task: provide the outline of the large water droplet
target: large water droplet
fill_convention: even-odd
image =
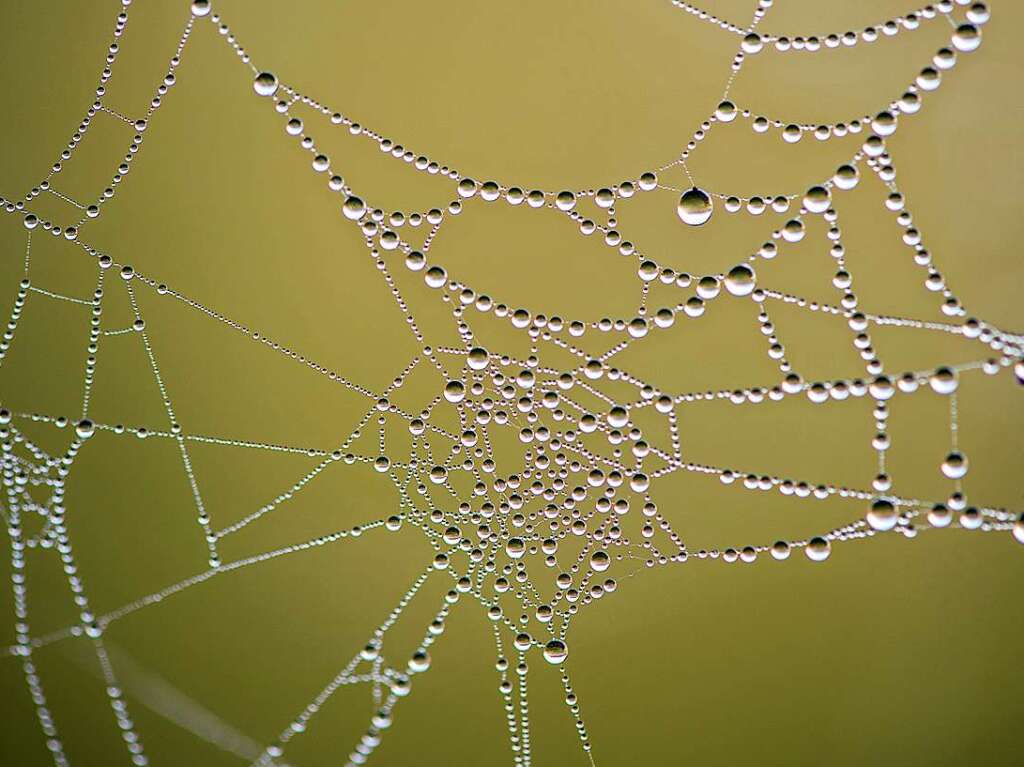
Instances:
[[[944,476],[950,479],[961,479],[968,473],[968,461],[966,456],[962,453],[954,451],[948,454],[941,465],[941,470]]]
[[[968,52],[976,50],[981,45],[981,32],[974,24],[963,24],[957,27],[952,37],[953,46],[959,51]]]
[[[254,90],[258,95],[266,97],[273,96],[276,92],[278,88],[278,80],[274,74],[267,72],[260,72],[253,81],[253,86]]]
[[[344,201],[342,210],[345,217],[351,220],[359,220],[366,212],[366,205],[359,197],[351,196]]]
[[[543,653],[545,660],[552,665],[558,665],[562,663],[566,660],[568,653],[567,645],[562,640],[553,639],[545,645]]]
[[[881,531],[888,531],[895,527],[898,517],[896,507],[889,501],[883,499],[879,499],[874,502],[867,513],[866,518],[868,523],[874,530]]]
[[[727,290],[732,295],[741,297],[749,295],[754,291],[756,284],[756,278],[754,270],[751,266],[745,264],[741,264],[732,268],[725,277],[724,283]]]
[[[519,559],[526,553],[526,545],[522,538],[512,537],[506,543],[506,552],[508,556],[514,559]]]
[[[933,390],[940,394],[949,395],[955,392],[958,387],[958,380],[956,372],[950,368],[946,367],[939,367],[930,377],[929,382]]]
[[[854,188],[857,184],[859,180],[859,172],[855,166],[848,164],[844,164],[838,168],[833,177],[833,182],[840,190],[849,190]]]
[[[813,537],[807,544],[805,548],[806,556],[813,561],[817,562],[821,562],[827,559],[831,552],[831,546],[829,541],[822,537]]]
[[[715,113],[716,118],[722,122],[730,122],[734,120],[737,115],[737,107],[733,102],[726,100],[720,103],[716,108]]]
[[[791,551],[789,543],[785,541],[779,540],[772,544],[771,550],[771,554],[774,559],[781,561],[787,559],[790,555],[790,551]]]
[[[700,226],[707,222],[711,216],[713,211],[712,201],[709,195],[701,189],[694,187],[687,191],[680,197],[677,207],[677,213],[680,219],[685,223],[692,226]]]
[[[817,214],[824,213],[831,206],[831,196],[829,191],[826,187],[820,186],[814,186],[807,190],[803,199],[803,205],[809,212]]]
[[[465,396],[465,386],[460,380],[451,380],[446,385],[444,391],[444,396],[447,401],[453,403],[457,403],[463,400]]]
[[[485,369],[488,364],[488,353],[483,347],[474,347],[469,350],[467,358],[467,363],[470,368],[477,371]]]

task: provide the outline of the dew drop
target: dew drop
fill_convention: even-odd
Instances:
[[[629,417],[628,412],[623,406],[615,406],[610,410],[607,418],[609,425],[616,429],[620,429],[624,427],[628,424]]]
[[[748,54],[755,54],[761,51],[763,47],[763,42],[761,37],[757,33],[751,32],[745,36],[741,44],[742,50]]]
[[[475,347],[469,350],[467,357],[467,364],[472,370],[479,371],[485,369],[488,364],[488,354],[485,348],[479,347]]]
[[[597,572],[602,572],[608,569],[610,563],[610,559],[607,553],[599,550],[592,554],[590,560],[590,565],[593,570]]]
[[[350,196],[344,202],[342,208],[344,216],[351,220],[359,220],[366,214],[366,205],[360,197]]]
[[[570,191],[561,191],[556,195],[555,202],[557,209],[564,212],[572,210],[576,204],[576,197],[574,193]]]
[[[878,531],[887,531],[894,528],[897,522],[898,518],[896,507],[889,501],[883,499],[879,499],[874,502],[867,513],[866,519],[871,528]]]
[[[430,655],[425,651],[419,649],[412,657],[408,663],[408,667],[411,672],[420,673],[427,671],[429,669],[431,661]]]
[[[568,653],[567,645],[562,641],[557,639],[553,639],[546,644],[543,651],[544,660],[553,665],[560,665],[566,660]]]
[[[447,401],[453,403],[461,402],[465,396],[465,386],[460,380],[450,380],[446,385],[444,391],[444,396]]]
[[[856,167],[848,164],[844,164],[837,169],[833,177],[833,182],[840,190],[850,190],[856,187],[859,181],[859,173]]]
[[[701,226],[709,220],[713,211],[713,205],[710,196],[701,189],[694,187],[682,194],[677,205],[677,214],[683,222],[691,226]]]
[[[829,190],[822,186],[814,186],[807,190],[803,199],[803,205],[810,213],[820,214],[825,212],[831,206],[831,196]]]
[[[780,561],[787,559],[790,556],[791,550],[789,543],[785,541],[780,540],[773,543],[771,550],[771,554],[774,559]]]
[[[946,367],[940,367],[930,376],[929,381],[931,388],[937,393],[945,395],[953,394],[958,389],[958,378],[956,372],[950,368]]]
[[[756,276],[753,268],[745,264],[741,264],[732,268],[725,277],[724,283],[727,291],[734,296],[741,297],[749,295],[754,291],[756,284]]]
[[[831,546],[829,541],[822,537],[814,537],[809,540],[805,548],[806,556],[813,561],[818,562],[825,561],[830,556],[831,550]]]
[[[519,559],[526,553],[526,545],[522,538],[512,537],[506,543],[506,554],[513,559]]]
[[[952,37],[953,46],[959,51],[964,52],[970,52],[975,50],[981,45],[981,32],[974,24],[962,24],[956,28]]]
[[[930,525],[937,528],[947,528],[952,521],[953,515],[951,510],[945,504],[935,504],[927,514],[927,518]]]
[[[950,479],[961,479],[968,473],[968,462],[967,458],[964,454],[957,451],[952,451],[946,457],[941,465],[941,470],[943,475]]]
[[[718,105],[715,111],[715,115],[718,120],[726,123],[731,122],[737,117],[737,107],[732,101],[725,100]]]
[[[278,88],[278,80],[274,74],[267,72],[261,72],[256,77],[253,82],[254,91],[260,96],[269,97],[274,95]]]
[[[447,280],[447,273],[442,267],[434,265],[428,269],[424,277],[425,282],[430,288],[438,289],[444,286]]]

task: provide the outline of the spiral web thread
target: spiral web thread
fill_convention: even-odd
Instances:
[[[443,633],[445,619],[459,603],[476,602],[492,620],[500,691],[515,765],[531,764],[527,660],[540,657],[560,668],[568,706],[584,754],[594,764],[591,741],[568,671],[568,628],[577,612],[616,590],[611,565],[625,578],[647,568],[713,561],[750,562],[765,554],[782,561],[799,549],[815,562],[827,559],[832,547],[889,533],[914,538],[923,530],[956,528],[1010,534],[1024,544],[1024,522],[1008,509],[968,506],[961,482],[968,464],[957,448],[957,390],[962,376],[1007,371],[1024,380],[1024,338],[970,315],[946,285],[907,210],[885,141],[940,83],[959,57],[977,49],[989,12],[983,3],[943,0],[857,32],[801,37],[758,32],[772,0],[760,0],[749,25],[737,25],[677,0],[675,9],[741,38],[720,103],[676,159],[655,171],[598,190],[525,190],[493,181],[481,183],[406,149],[296,90],[256,66],[209,2],[194,1],[167,72],[142,118],[127,117],[103,102],[132,0],[123,0],[92,106],[44,180],[20,200],[0,200],[6,213],[23,217],[28,233],[24,273],[0,350],[6,357],[27,299],[64,301],[92,308],[81,414],[77,419],[2,409],[3,511],[11,543],[16,641],[5,654],[21,664],[48,751],[57,766],[70,763],[33,659],[36,649],[74,637],[92,646],[121,737],[134,765],[149,762],[118,675],[138,680],[136,699],[217,747],[257,765],[283,765],[288,745],[311,725],[323,704],[343,685],[367,685],[376,711],[345,763],[365,764],[392,724],[394,709],[430,664],[429,648]],[[252,72],[251,87],[275,109],[342,203],[343,225],[359,227],[368,252],[421,349],[383,392],[369,389],[88,245],[81,232],[113,196],[141,150],[145,130],[173,89],[176,68],[193,34],[218,34]],[[270,743],[258,745],[103,641],[108,625],[215,578],[285,556],[404,526],[420,530],[436,553],[370,638]],[[179,423],[134,291],[156,291],[368,399],[365,415],[337,448],[322,450],[191,434]],[[210,561],[208,569],[105,613],[93,612],[66,527],[65,487],[80,452],[97,432],[172,440],[179,450]],[[586,322],[510,308],[458,281],[432,259],[431,244],[447,217],[500,200],[568,217],[583,236],[596,235],[624,256],[637,258],[641,301],[636,317]],[[867,490],[786,479],[689,462],[682,455],[677,411],[723,398],[745,406],[802,396],[820,404],[858,396],[873,399],[879,472]],[[952,35],[901,96],[878,112],[843,123],[808,125],[761,117],[729,101],[729,90],[745,62],[767,48],[786,54],[863,44],[947,21]],[[864,502],[865,516],[810,538],[719,549],[688,550],[651,495],[658,479],[675,472],[695,472],[750,491],[775,491],[801,499],[854,498]],[[782,381],[748,389],[670,394],[612,364],[617,353],[676,322],[694,321],[712,300],[752,300]],[[738,119],[791,142],[864,133],[863,146],[833,175],[802,194],[744,198],[701,190],[685,163],[710,130]],[[857,307],[833,198],[856,185],[862,174],[875,176],[928,288],[939,298],[948,323],[872,314]],[[730,213],[795,212],[755,255],[725,274],[696,277],[657,265],[616,230],[615,210],[635,194],[681,193],[677,212],[686,224],[699,225],[720,207]],[[394,515],[234,561],[220,560],[218,542],[277,510],[336,462],[371,464],[394,484],[399,502]],[[378,144],[381,152],[456,186],[451,201],[426,213],[382,212],[358,196],[317,149],[299,114]],[[275,500],[220,530],[204,505],[201,480],[192,469],[189,448],[194,442],[311,456],[318,463]],[[893,495],[886,467],[888,399],[932,391],[949,399],[951,452],[941,468],[954,487],[946,503]],[[88,414],[99,348],[131,334],[143,345],[166,412],[166,426],[156,429],[94,423]],[[768,313],[778,301],[845,321],[867,370],[864,379],[806,382],[792,369]],[[816,215],[826,219],[838,305],[818,303],[761,286],[754,265],[804,237],[804,221]],[[134,135],[109,187],[89,206],[58,192],[54,180],[100,112],[126,123]],[[987,347],[983,360],[888,377],[868,335],[875,325],[954,335]],[[36,547],[59,556],[81,621],[47,636],[30,633],[24,553]],[[65,239],[97,263],[97,286],[92,300],[62,295],[31,283],[31,240],[42,233]],[[399,253],[451,311],[463,345],[431,348],[390,272]],[[385,653],[387,633],[429,578],[450,578],[453,584],[413,657],[390,662]],[[530,338],[531,354],[526,360],[479,347],[469,325],[472,312],[491,314]],[[419,365],[437,369],[444,386],[419,414],[407,413],[388,399]],[[106,275],[116,268],[136,319],[130,328],[100,327]],[[514,432],[523,446],[521,474],[498,474],[490,431],[501,427]],[[73,431],[64,455],[48,455],[18,428],[26,420]],[[33,201],[49,193],[80,210],[79,221],[62,226],[33,214]],[[673,306],[651,309],[647,295],[657,281],[678,287],[687,298]],[[649,439],[633,418],[648,408],[667,426],[668,445]],[[388,454],[388,425],[411,431],[413,448],[405,461]],[[379,455],[355,455],[349,449],[366,427],[379,426]],[[556,587],[547,599],[527,573],[526,562],[541,559]],[[679,165],[694,187],[686,191],[660,183],[656,174]],[[575,345],[580,336],[616,339],[608,350],[594,356]],[[432,413],[450,407],[458,418],[461,434],[431,422]],[[602,224],[580,213],[577,203],[589,198],[607,218]],[[568,369],[543,363],[551,351],[576,360]],[[21,520],[35,515],[44,523],[38,535],[24,534]],[[402,228],[427,231],[418,247],[402,237]],[[45,502],[34,501],[30,487],[49,494]],[[631,395],[613,398],[609,383]]]

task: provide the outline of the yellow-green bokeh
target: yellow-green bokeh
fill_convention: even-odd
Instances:
[[[599,765],[1018,764],[1023,678],[1017,645],[1024,622],[1019,590],[1024,551],[1010,536],[950,530],[837,546],[827,564],[763,558],[748,566],[702,562],[641,572],[575,619],[569,667]],[[670,161],[719,99],[738,39],[659,0],[478,2],[213,0],[260,68],[384,135],[473,177],[548,189],[599,187]],[[81,239],[153,278],[375,391],[385,388],[419,349],[360,239],[266,100],[253,96],[250,73],[207,20],[199,23],[128,176]],[[261,744],[270,741],[356,652],[430,560],[430,546],[408,527],[397,534],[380,532],[227,574],[114,623],[105,636],[115,664],[145,688],[145,668]],[[1003,328],[1021,329],[1020,118],[1024,6],[996,1],[980,51],[965,56],[889,142],[900,186],[945,279],[970,311]],[[364,399],[179,302],[138,286],[138,302],[184,432],[333,450],[365,411]],[[204,570],[206,549],[175,443],[100,432],[82,448],[68,483],[67,518],[79,572],[98,613]],[[633,263],[551,213],[475,202],[443,226],[432,251],[453,275],[511,305],[590,320],[632,312],[638,299]],[[0,195],[17,200],[44,176],[91,102],[119,1],[7,0],[2,6],[5,87]],[[374,758],[382,765],[487,765],[511,763],[489,623],[477,604],[456,604],[429,673],[418,676]],[[870,401],[819,406],[788,400],[754,408],[702,402],[679,412],[687,460],[866,488],[875,472]],[[898,96],[950,33],[942,18],[895,37],[836,51],[752,56],[731,91],[742,107],[801,122],[834,122],[874,112]],[[622,355],[622,366],[672,392],[764,385],[778,379],[750,302],[720,301],[702,319],[651,336]],[[655,486],[661,507],[692,550],[806,537],[859,516],[858,503],[796,501],[687,474]],[[32,293],[0,373],[0,403],[13,410],[74,418],[80,410],[89,310]],[[738,194],[794,193],[826,177],[857,149],[858,137],[788,146],[739,122],[716,128],[689,164],[702,186]],[[865,311],[943,321],[873,177],[838,201],[850,267]],[[337,464],[280,509],[224,542],[229,561],[387,515],[398,505],[393,487],[368,467]],[[1021,510],[1021,390],[1010,374],[962,378],[960,441],[972,464],[965,491],[977,503]],[[657,261],[696,274],[722,271],[754,251],[781,221],[717,214],[704,229],[683,231],[671,192],[656,192],[621,205],[620,227]],[[34,658],[72,765],[129,763],[86,640],[65,640],[36,651]],[[272,500],[318,462],[304,456],[192,443],[194,471],[217,528]],[[186,0],[135,0],[104,104],[132,117],[145,111],[189,13]],[[442,207],[454,196],[452,183],[417,172],[306,111],[307,127],[354,188],[389,210]],[[889,464],[897,493],[939,501],[951,490],[937,470],[949,442],[947,400],[927,392],[893,401]],[[91,413],[97,423],[168,427],[140,338],[133,334],[102,339]],[[773,317],[794,367],[808,379],[864,375],[843,320],[772,304]],[[534,765],[586,765],[556,671],[535,658],[529,675]],[[368,687],[342,689],[287,754],[298,767],[341,764],[374,711]],[[53,187],[75,199],[92,200],[106,187],[134,131],[101,113]],[[762,26],[768,32],[806,34],[857,28],[906,11],[905,0],[841,3],[777,0]],[[0,763],[50,764],[17,658],[0,658]],[[872,332],[881,356],[893,373],[983,358],[985,347],[953,336],[883,328]],[[761,284],[814,299],[837,301],[820,221],[805,241],[758,271]],[[153,765],[242,764],[148,709],[126,681],[129,705]],[[79,247],[36,233],[30,273],[36,286],[87,299],[96,285],[96,265]],[[32,634],[45,634],[77,620],[54,552],[30,551],[27,572]],[[441,575],[430,580],[389,637],[389,656],[412,652],[451,583]],[[19,216],[0,216],[0,300],[7,312],[23,271],[26,235]],[[456,343],[448,312],[418,280],[396,276],[432,344]],[[108,274],[103,327],[127,327],[133,316],[118,278]],[[71,431],[21,419],[16,424],[51,453],[66,450]],[[752,0],[705,0],[706,8],[745,25]],[[401,393],[409,410],[421,408],[440,380],[426,375]],[[11,591],[0,589],[1,643],[14,642]],[[521,337],[480,319],[495,346],[525,351]],[[44,194],[40,215],[68,223],[72,206]]]

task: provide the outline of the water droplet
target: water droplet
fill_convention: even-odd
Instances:
[[[465,396],[465,386],[460,380],[451,380],[446,385],[444,391],[444,396],[447,401],[453,403],[461,402]]]
[[[829,541],[822,537],[814,537],[809,540],[805,548],[806,556],[813,561],[818,562],[825,561],[830,556],[831,550],[831,546]]]
[[[730,294],[740,297],[749,295],[754,291],[756,284],[756,278],[754,270],[751,266],[745,264],[741,264],[732,268],[726,276],[724,281],[726,289]]]
[[[509,557],[515,559],[521,558],[526,553],[526,545],[522,538],[512,537],[506,543],[506,552]]]
[[[607,418],[609,425],[616,429],[620,429],[624,427],[628,424],[629,417],[627,409],[617,405],[610,410]]]
[[[755,54],[761,51],[763,47],[763,42],[761,37],[757,33],[751,32],[745,36],[741,44],[743,52],[749,54]]]
[[[418,673],[424,672],[428,670],[430,666],[431,660],[429,653],[423,650],[416,651],[408,663],[408,667],[411,672]]]
[[[566,212],[571,210],[576,206],[576,198],[574,193],[570,191],[561,191],[556,195],[555,202],[557,209]]]
[[[700,226],[707,222],[713,213],[713,205],[710,196],[701,189],[694,187],[687,191],[680,197],[677,207],[677,213],[680,219],[685,223],[692,226]]]
[[[553,639],[545,645],[543,652],[544,658],[547,662],[553,665],[560,665],[566,660],[568,653],[567,645],[562,641],[557,639]]]
[[[790,556],[791,550],[789,543],[781,540],[773,543],[771,550],[771,554],[774,559],[781,561],[786,559]]]
[[[882,111],[876,115],[871,124],[872,129],[879,135],[885,137],[892,135],[897,129],[897,118],[891,111]]]
[[[783,130],[783,139],[788,143],[797,143],[802,137],[802,132],[799,126],[795,124],[787,124]]]
[[[840,190],[850,190],[857,186],[859,179],[859,172],[854,165],[844,164],[837,169],[833,177],[833,182]]]
[[[781,231],[782,237],[788,242],[794,243],[802,240],[806,233],[804,223],[799,219],[791,219],[783,225]]]
[[[342,208],[344,216],[351,220],[358,220],[364,216],[367,209],[365,203],[359,197],[349,196],[343,204]]]
[[[968,473],[968,461],[965,455],[957,451],[952,451],[946,457],[941,465],[941,470],[943,475],[950,479],[961,479]]]
[[[737,107],[732,101],[725,100],[718,105],[715,111],[715,115],[718,120],[726,123],[731,122],[737,117]]]
[[[889,500],[879,499],[874,502],[867,513],[866,518],[867,522],[874,530],[881,531],[887,531],[894,528],[898,520],[898,514],[895,506]]]
[[[475,347],[469,350],[467,357],[467,365],[473,370],[479,371],[485,369],[488,364],[488,354],[485,348],[479,347]]]
[[[438,289],[444,286],[447,281],[447,273],[442,267],[434,265],[428,269],[424,277],[425,282],[430,288]]]
[[[927,518],[930,525],[937,528],[946,528],[952,521],[953,515],[951,510],[945,504],[935,504],[928,513]]]
[[[964,52],[970,52],[975,50],[981,45],[981,32],[974,24],[962,24],[956,28],[953,34],[952,39],[953,46],[959,51]]]
[[[820,186],[814,186],[807,190],[803,199],[803,207],[810,212],[817,214],[824,213],[831,206],[831,196],[829,191],[826,187]]]
[[[417,272],[422,270],[426,265],[426,260],[425,255],[421,252],[413,250],[408,253],[405,258],[405,266],[411,271]]]
[[[940,367],[930,376],[929,381],[932,389],[937,393],[945,395],[949,395],[955,392],[958,387],[958,378],[955,371],[947,367]]]
[[[704,276],[698,282],[697,289],[697,293],[700,298],[707,300],[713,299],[719,295],[720,291],[720,282],[715,276]]]
[[[254,91],[260,96],[269,97],[274,95],[278,88],[278,80],[274,74],[267,72],[261,72],[256,77],[253,82]]]

